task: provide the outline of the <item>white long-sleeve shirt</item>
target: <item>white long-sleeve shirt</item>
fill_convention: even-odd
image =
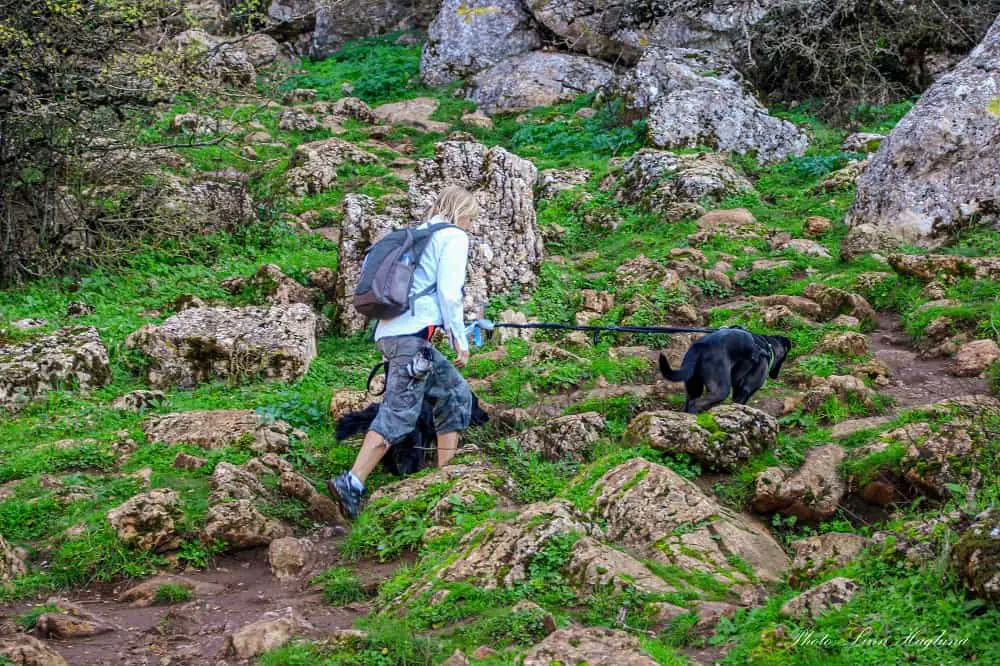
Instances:
[[[468,350],[468,342],[464,332],[463,289],[466,278],[469,247],[469,236],[461,229],[454,227],[440,230],[433,234],[415,270],[411,294],[417,294],[436,284],[435,292],[414,300],[412,309],[391,320],[380,320],[375,330],[375,339],[416,333],[429,326],[443,327],[451,338],[453,348]],[[436,217],[416,227],[423,228],[431,224],[446,222],[443,218]]]

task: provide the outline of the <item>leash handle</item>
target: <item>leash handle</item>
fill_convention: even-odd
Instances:
[[[389,361],[384,361],[375,365],[370,372],[366,384],[366,389],[372,396],[381,396],[386,392],[389,365]],[[380,371],[385,373],[386,377],[386,380],[381,391],[376,393],[371,391],[371,385],[375,377]]]

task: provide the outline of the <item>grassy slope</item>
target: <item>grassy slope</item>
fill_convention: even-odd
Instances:
[[[163,138],[173,114],[193,110],[264,126],[285,145],[258,149],[259,161],[249,162],[226,144],[186,150],[191,170],[214,170],[230,166],[252,173],[251,187],[265,222],[231,236],[221,235],[138,249],[125,264],[5,292],[0,300],[0,325],[24,317],[45,317],[53,329],[64,323],[65,303],[79,299],[96,306],[96,313],[75,321],[98,327],[112,354],[113,384],[88,396],[60,392],[0,423],[0,482],[23,480],[0,506],[0,534],[49,563],[1,594],[19,596],[124,576],[145,576],[164,562],[121,546],[103,518],[107,510],[140,490],[128,474],[149,465],[153,487],[174,487],[183,493],[187,539],[180,556],[187,563],[204,567],[216,549],[196,539],[206,505],[208,472],[175,471],[171,465],[175,452],[144,442],[139,415],[114,413],[106,405],[113,397],[142,386],[123,339],[142,324],[167,318],[173,298],[184,293],[240,304],[217,286],[224,277],[250,274],[262,263],[274,263],[301,281],[311,268],[336,265],[336,246],[318,237],[296,233],[278,218],[315,209],[323,220],[336,221],[344,194],[359,191],[375,196],[406,190],[386,165],[398,155],[383,149],[379,165],[344,170],[337,188],[318,196],[295,200],[282,191],[282,176],[295,145],[330,134],[279,132],[275,110],[207,101],[179,103],[140,135],[151,143]],[[540,225],[560,224],[568,232],[547,250],[571,261],[543,264],[539,286],[532,294],[497,299],[493,312],[512,305],[546,321],[572,322],[582,287],[616,291],[618,306],[602,319],[620,324],[623,304],[637,292],[652,304],[638,316],[656,323],[682,298],[649,284],[621,291],[612,280],[614,267],[640,253],[660,260],[696,229],[692,220],[667,224],[655,215],[621,205],[597,188],[611,159],[642,147],[643,125],[620,122],[615,104],[603,105],[595,118],[581,121],[573,113],[590,99],[532,112],[527,123],[501,117],[492,131],[460,126],[459,117],[473,107],[444,90],[413,86],[420,48],[392,46],[388,39],[354,44],[327,61],[309,64],[281,88],[315,87],[321,99],[337,99],[346,81],[371,105],[426,94],[442,100],[436,118],[533,160],[540,168],[580,166],[595,172],[587,186],[539,205]],[[778,620],[777,608],[796,591],[783,585],[768,605],[724,621],[712,643],[734,646],[726,663],[956,663],[1000,661],[1000,612],[968,599],[943,569],[916,570],[874,552],[841,573],[862,581],[866,593],[816,626],[833,637],[830,647],[792,646],[774,632],[780,623],[792,634],[798,626]],[[534,598],[559,619],[611,625],[624,606],[630,627],[650,626],[648,598],[609,594],[576,601],[558,572],[572,542],[556,542],[534,561],[528,584],[492,594],[469,588],[454,590],[448,602],[410,614],[406,621],[372,619],[368,643],[339,652],[299,643],[264,658],[266,664],[411,664],[483,644],[520,649],[542,636],[541,616],[505,611],[518,598]],[[315,481],[347,465],[354,449],[336,444],[324,413],[331,389],[360,387],[376,355],[366,341],[327,336],[307,377],[297,384],[204,385],[193,391],[172,391],[162,411],[255,407],[307,430],[309,442],[297,443],[290,458]],[[845,132],[821,126],[800,109],[784,115],[811,128],[814,138],[808,155],[762,170],[746,157],[732,159],[754,179],[757,192],[725,200],[723,207],[747,206],[765,225],[799,235],[806,216],[825,215],[836,223],[820,241],[836,256],[852,191],[810,195],[810,187],[849,158],[837,149]],[[628,396],[573,405],[567,411],[598,409],[610,419],[608,433],[586,466],[545,462],[519,451],[507,434],[488,428],[472,436],[518,480],[518,500],[528,502],[563,496],[580,505],[587,501],[589,483],[614,464],[640,454],[693,477],[703,471],[688,460],[643,449],[622,449],[618,439],[628,419],[646,405]],[[648,379],[652,370],[635,360],[610,358],[610,346],[662,340],[606,340],[593,348],[574,349],[584,360],[522,367],[528,346],[510,341],[504,361],[474,359],[468,375],[493,379],[487,399],[517,407],[573,387]],[[386,601],[453,551],[456,534],[421,545],[430,496],[405,506],[370,509],[352,534],[347,550],[359,556],[390,556],[407,548],[421,549],[420,561],[385,584],[378,599]],[[850,264],[773,252],[761,242],[749,257],[740,243],[718,238],[702,248],[712,264],[720,254],[734,255],[737,270],[764,256],[792,260],[793,268],[754,274],[736,286],[740,293],[799,293],[816,278],[850,289],[857,273],[885,268],[871,259]],[[779,447],[754,459],[716,489],[735,507],[745,502],[754,473],[773,463],[798,464],[807,448],[827,443],[831,424],[848,416],[858,406],[831,404],[823,418],[797,413],[785,419]],[[907,318],[909,332],[917,338],[931,318],[943,312],[967,318],[988,335],[991,316],[998,316],[998,284],[959,282],[948,291],[964,305]],[[877,307],[908,314],[926,300],[916,282],[893,278],[888,287],[868,295]],[[699,646],[688,615],[644,645],[662,663],[675,663],[675,648]],[[818,531],[872,531],[839,517],[812,529],[777,520],[776,533],[787,541]],[[935,635],[940,631],[969,641],[961,647],[920,649],[900,644],[907,634]],[[794,337],[797,357],[810,356],[829,326],[773,331]],[[414,156],[429,156],[440,136],[397,127],[389,141],[411,141]],[[321,581],[334,604],[357,594],[349,572],[336,571]],[[951,251],[997,254],[996,235],[971,232]],[[497,515],[488,502],[463,509],[455,520],[463,532]],[[873,111],[858,121],[868,129],[887,130],[908,106]],[[585,224],[587,212],[617,212],[624,221],[614,233]],[[802,365],[814,374],[829,374],[849,361],[820,353]],[[112,448],[123,430],[140,446],[119,469]],[[743,323],[763,331],[762,324],[733,310],[714,310],[713,325]],[[866,626],[886,644],[862,649],[848,643]],[[709,583],[664,570],[664,577],[724,597]],[[246,461],[250,452],[235,447],[210,453],[210,460]],[[295,504],[267,509],[306,524]],[[51,446],[66,438],[93,438],[68,451]],[[459,628],[422,639],[414,635],[459,621]],[[348,125],[347,139],[363,141],[365,127]],[[735,294],[700,283],[719,302]],[[782,396],[790,389],[781,382],[767,386],[767,394]],[[997,482],[980,502],[997,502]],[[60,478],[64,487],[52,489],[49,474]],[[575,256],[594,250],[597,256],[574,262]],[[70,537],[65,530],[82,525],[82,533]],[[507,656],[476,663],[509,663]],[[818,275],[799,278],[808,267]]]

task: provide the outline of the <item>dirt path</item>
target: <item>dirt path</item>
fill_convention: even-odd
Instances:
[[[872,350],[876,359],[886,365],[891,372],[891,384],[879,391],[895,398],[897,409],[937,402],[950,398],[973,394],[989,394],[989,388],[986,379],[974,377],[956,377],[948,373],[953,361],[947,358],[921,359],[909,344],[903,329],[901,320],[896,314],[879,313],[877,328],[870,335]]]
[[[109,621],[117,630],[82,640],[46,640],[47,644],[61,654],[71,666],[197,666],[208,664],[232,666],[245,663],[224,653],[227,635],[271,612],[280,613],[292,608],[315,628],[304,635],[320,637],[334,630],[351,628],[357,618],[368,613],[368,604],[361,602],[333,608],[324,603],[321,590],[308,584],[312,576],[338,563],[338,538],[324,544],[306,574],[288,582],[281,582],[273,576],[267,561],[267,548],[262,548],[237,552],[219,559],[214,567],[205,571],[182,574],[194,584],[219,587],[190,601],[169,606],[134,607],[116,599],[135,582],[81,589],[67,596],[70,601]],[[373,590],[404,562],[391,563],[355,562],[346,563],[360,579],[364,588]],[[33,607],[33,602],[0,607],[0,622],[17,617]]]

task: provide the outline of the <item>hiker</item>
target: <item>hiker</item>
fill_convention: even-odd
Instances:
[[[464,367],[469,357],[469,347],[464,328],[463,295],[469,247],[468,231],[479,213],[479,206],[472,194],[460,187],[447,187],[440,194],[425,216],[425,221],[413,230],[414,248],[426,243],[412,271],[412,283],[401,299],[408,302],[402,313],[390,318],[379,317],[374,338],[388,365],[384,398],[366,436],[352,469],[328,481],[328,488],[339,500],[343,511],[352,520],[358,515],[367,478],[391,446],[414,430],[426,395],[435,402],[433,413],[436,432],[438,467],[445,465],[457,454],[460,432],[469,426],[472,396],[468,385],[455,367]],[[402,309],[383,306],[383,310],[374,309],[370,301],[382,298],[390,286],[363,295],[367,273],[376,281],[374,266],[367,265],[393,256],[377,246],[386,242],[384,238],[369,252],[355,299],[359,311],[378,312],[395,312]],[[435,331],[443,327],[457,356],[454,367],[430,342]],[[404,232],[395,232],[397,237],[408,238]],[[403,261],[410,255],[402,254],[398,260]]]

